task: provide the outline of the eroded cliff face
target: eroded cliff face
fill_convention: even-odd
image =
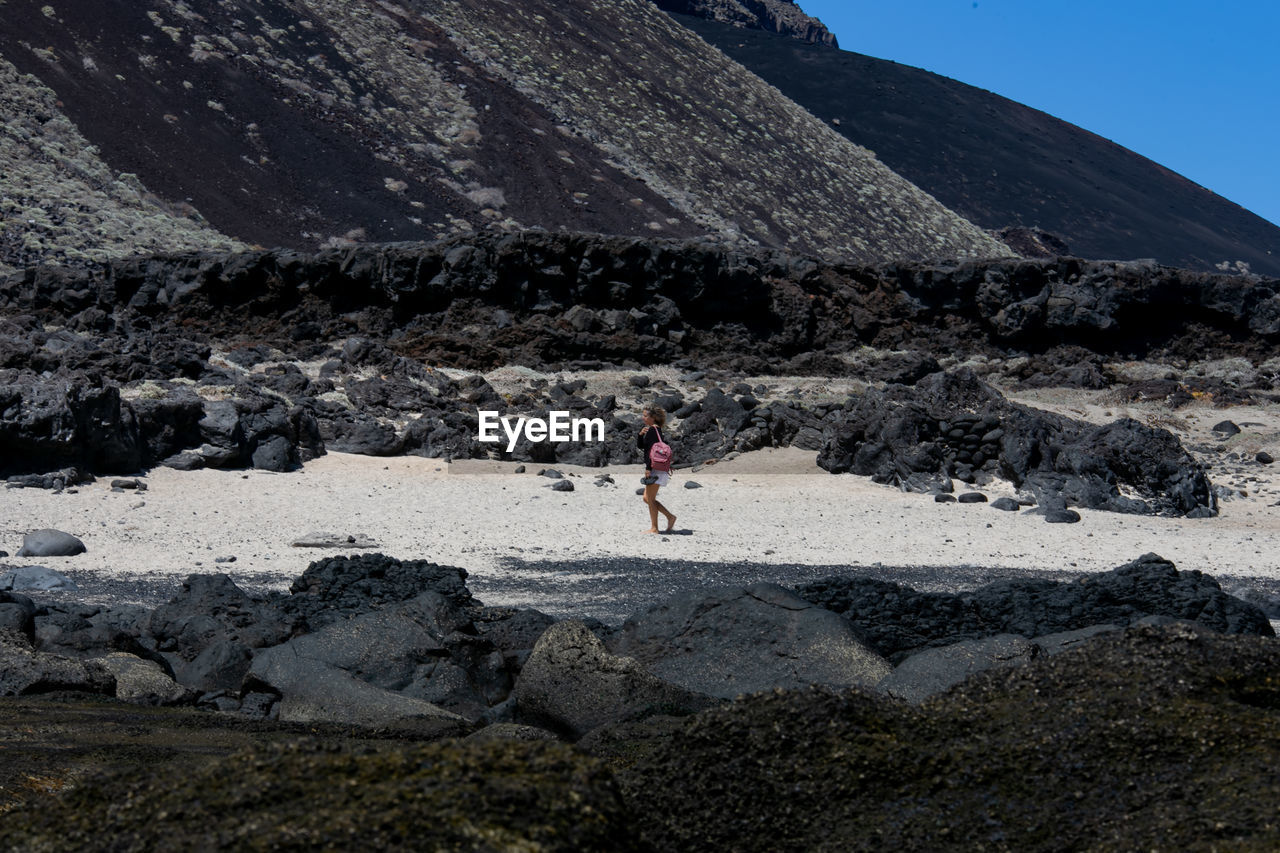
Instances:
[[[9,78],[44,94],[6,103],[7,126],[25,135],[9,151],[1,184],[9,201],[0,238],[0,262],[12,269],[46,261],[67,262],[168,249],[231,248],[245,244],[310,250],[368,242],[431,240],[477,231],[513,232],[533,228],[661,237],[702,236],[867,260],[1005,255],[1009,250],[878,163],[871,153],[846,141],[647,2],[393,3],[287,0],[271,3],[153,0],[62,0],[52,5],[8,0],[0,45]],[[79,190],[41,176],[58,160],[99,164],[75,166]],[[146,213],[121,217],[121,181],[140,198]],[[51,207],[75,211],[74,228],[41,215]]]

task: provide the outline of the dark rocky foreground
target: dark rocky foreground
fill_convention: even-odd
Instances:
[[[1068,582],[1006,580],[956,595],[927,594],[865,578],[837,575],[792,591],[773,584],[685,592],[641,609],[619,626],[483,605],[470,594],[462,569],[366,555],[315,562],[286,594],[248,595],[225,576],[192,576],[179,595],[160,607],[87,607],[0,591],[0,722],[5,749],[0,765],[0,838],[8,849],[279,848],[503,849],[530,843],[557,850],[674,849],[997,849],[1274,844],[1279,663],[1272,629],[1260,607],[1224,593],[1213,579],[1149,555],[1108,573]]]
[[[637,417],[615,394],[591,390],[585,380],[533,380],[517,391],[500,393],[478,373],[458,377],[439,368],[477,370],[512,364],[548,370],[640,370],[669,364],[684,372],[678,387],[632,374],[636,386],[677,416],[683,465],[771,445],[820,450],[824,466],[923,491],[1004,476],[1044,503],[1137,512],[1212,514],[1216,505],[1204,474],[1168,432],[1125,421],[1098,428],[1011,404],[968,372],[934,376],[941,366],[927,351],[983,353],[1020,365],[1009,379],[1031,386],[1110,387],[1107,359],[1124,357],[1205,358],[1230,355],[1262,361],[1280,334],[1276,281],[1195,273],[1150,265],[1054,260],[862,268],[763,251],[751,254],[710,244],[535,233],[305,255],[280,251],[123,261],[84,269],[36,268],[0,281],[0,442],[6,449],[0,471],[26,485],[56,487],[93,474],[132,474],[156,465],[292,469],[326,451],[464,458],[505,455],[477,440],[477,410],[544,417],[553,409],[606,422],[607,441],[553,445],[522,440],[507,459],[592,465],[631,462]],[[1134,399],[1211,397],[1224,404],[1267,397],[1272,378],[1259,368],[1229,383],[1174,376],[1120,390]],[[846,400],[819,399],[733,380],[744,373],[858,378],[876,387]],[[880,359],[860,358],[863,345],[895,349]]]

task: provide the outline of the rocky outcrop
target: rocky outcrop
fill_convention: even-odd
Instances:
[[[924,593],[888,581],[837,575],[799,588],[796,592],[802,598],[844,615],[870,648],[898,663],[915,651],[1005,633],[1031,638],[1103,624],[1126,626],[1150,615],[1192,621],[1219,632],[1274,636],[1274,630],[1259,607],[1224,593],[1216,580],[1195,570],[1181,571],[1158,555],[1148,554],[1108,572],[1085,576],[1071,583],[1032,579],[999,581],[962,594]]]
[[[887,349],[1046,352],[1055,347],[1082,346],[1087,352],[1147,356],[1184,351],[1204,357],[1248,350],[1243,341],[1280,341],[1280,282],[1270,279],[1193,272],[1144,263],[1091,262],[1068,258],[863,267],[761,249],[748,252],[719,244],[529,232],[508,236],[478,235],[432,244],[371,247],[309,255],[273,252],[122,261],[79,272],[55,268],[32,269],[0,281],[0,313],[13,318],[0,326],[0,367],[69,372],[93,367],[118,382],[183,376],[235,385],[234,376],[213,369],[202,337],[217,339],[250,364],[265,360],[264,343],[296,358],[337,357],[351,365],[378,365],[381,379],[365,397],[390,409],[420,406],[449,383],[420,366],[425,362],[471,369],[518,362],[533,366],[572,363],[654,364],[693,358],[704,364],[766,373],[803,367],[805,355],[820,374],[826,357],[866,343]],[[293,398],[324,394],[295,374],[261,377],[274,392]],[[359,333],[391,340],[340,348]],[[40,318],[80,331],[51,334],[40,328]],[[1065,353],[1059,368],[1079,365],[1081,352]],[[419,364],[395,364],[396,356],[408,356]]]
[[[810,43],[838,46],[836,36],[819,20],[806,14],[793,0],[653,0],[660,9],[677,14],[688,15],[751,29],[758,29],[785,35]]]
[[[1203,469],[1171,433],[1126,418],[1100,427],[1013,404],[969,371],[933,374],[910,388],[899,386],[871,390],[852,401],[827,430],[817,464],[834,473],[848,472],[871,476],[874,481],[922,491],[934,489],[953,476],[971,483],[998,476],[1032,493],[1051,510],[1066,504],[1121,512],[1205,516],[1216,513],[1216,502]],[[1122,495],[1122,486],[1139,497]]]
[[[695,692],[728,699],[766,689],[801,687],[816,684],[834,687],[873,686],[889,673],[890,665],[859,642],[849,622],[773,584],[762,583],[743,588],[680,594],[630,617],[608,643],[611,652],[634,659],[659,678]]]
[[[980,639],[966,640],[950,645],[931,648],[908,657],[899,664],[876,685],[877,691],[916,704],[957,684],[974,674],[995,667],[1020,665],[1034,659],[1040,652],[1039,646],[1023,637],[1011,634],[1000,634]]]
[[[635,660],[610,654],[600,640],[580,622],[569,621],[556,624],[543,633],[524,666],[514,691],[519,719],[564,735],[575,740],[602,725],[656,713],[691,713],[714,704],[715,700],[664,681],[651,674]]]
[[[988,846],[1035,851],[1115,845],[1126,849],[1209,844],[1220,833],[1238,844],[1269,846],[1278,838],[1270,806],[1255,795],[1271,776],[1280,746],[1273,724],[1280,665],[1275,639],[1201,634],[1184,626],[1134,628],[1097,639],[1079,651],[979,673],[930,704],[925,712],[859,692],[797,691],[762,694],[698,715],[665,738],[643,746],[624,774],[629,805],[647,818],[646,838],[659,849],[816,850],[837,846],[847,849],[962,850]]]
[[[36,650],[25,635],[11,630],[0,629],[0,696],[10,697],[62,691],[79,691],[99,694],[114,695],[116,687],[115,677],[99,663],[82,661]]]
[[[281,719],[357,719],[367,722],[372,719],[452,712],[474,720],[507,698],[512,683],[503,658],[493,645],[476,635],[469,614],[437,592],[426,591],[407,601],[387,605],[357,616],[332,619],[319,628],[256,654],[248,673],[249,689],[259,692],[265,689],[281,695]],[[415,705],[396,699],[389,705],[388,693],[433,706],[413,712]],[[373,698],[360,700],[365,691]]]

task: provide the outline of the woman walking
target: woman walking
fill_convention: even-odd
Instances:
[[[638,435],[637,446],[644,452],[645,476],[641,479],[644,486],[644,501],[648,506],[650,528],[647,533],[672,533],[676,517],[657,498],[659,488],[669,483],[670,449],[661,435],[661,430],[665,423],[666,412],[661,407],[653,406],[643,410],[644,426]],[[667,519],[666,529],[660,531],[658,527],[658,516],[661,512]],[[657,453],[653,450],[655,445],[661,445]]]

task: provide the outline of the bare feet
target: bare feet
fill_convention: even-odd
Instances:
[[[663,532],[655,527],[645,531],[646,534],[657,534]]]
[[[668,523],[666,529],[661,532],[668,533],[673,532],[676,519],[676,515],[668,515]]]

